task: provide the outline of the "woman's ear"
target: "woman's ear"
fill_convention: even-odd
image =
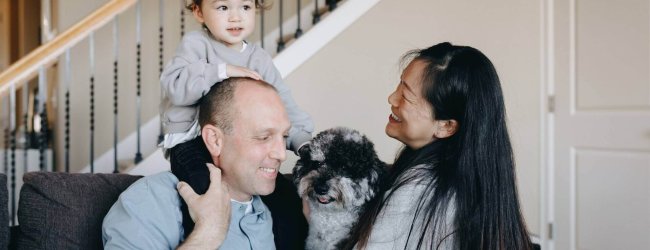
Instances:
[[[211,124],[207,124],[201,128],[201,134],[203,141],[211,155],[213,159],[218,158],[223,148],[223,131],[219,128]]]
[[[436,129],[434,135],[435,137],[440,139],[443,138],[447,138],[455,134],[458,128],[458,122],[455,120],[451,119],[449,120],[437,120],[436,123]]]

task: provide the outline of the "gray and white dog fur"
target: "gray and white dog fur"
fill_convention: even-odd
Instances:
[[[385,172],[385,163],[379,160],[372,142],[356,130],[342,127],[338,127],[323,131],[310,141],[305,150],[300,150],[300,159],[293,170],[293,178],[301,197],[307,197],[310,211],[309,220],[309,232],[306,242],[306,249],[326,250],[331,249],[340,249],[340,245],[348,239],[351,229],[356,225],[358,218],[365,208],[367,203],[379,192],[381,182]]]

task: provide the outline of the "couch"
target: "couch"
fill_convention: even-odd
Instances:
[[[11,249],[102,249],[101,232],[101,226],[103,218],[123,190],[142,176],[134,176],[123,174],[75,174],[48,172],[30,172],[23,176],[24,186],[21,188],[17,214],[20,225],[11,229],[10,236],[5,232],[0,236],[0,242],[5,242],[1,247],[5,247],[9,241]],[[1,196],[6,196],[7,191],[4,187]],[[1,240],[4,237],[9,237],[8,241]],[[8,221],[4,220],[4,225],[8,225]],[[2,211],[7,212],[6,206]],[[5,207],[8,202],[4,202]]]
[[[20,192],[20,199],[17,213],[19,225],[10,229],[6,227],[0,227],[0,249],[77,249],[102,249],[101,226],[104,217],[121,192],[141,177],[124,174],[75,174],[51,172],[29,172],[23,176],[24,184]],[[303,249],[307,231],[307,224],[302,213],[301,202],[297,195],[297,191],[289,179],[279,175],[276,182],[276,191],[272,194],[262,198],[272,213],[274,223],[273,228],[277,249]],[[7,188],[0,188],[0,222],[8,226],[7,201]],[[0,173],[0,187],[6,187],[6,175]]]

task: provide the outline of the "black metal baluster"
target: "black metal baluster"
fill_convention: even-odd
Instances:
[[[180,31],[181,39],[184,35],[185,27],[185,8],[184,1],[186,0],[181,0],[180,17]]]
[[[48,166],[47,161],[48,163],[46,148],[47,150],[48,144],[48,124],[47,119],[46,104],[44,100],[42,106],[42,111],[40,112],[41,122],[41,128],[39,144],[39,158],[41,169],[41,171],[48,171]]]
[[[91,73],[90,80],[90,172],[94,174],[94,76],[95,72],[94,51],[94,33],[91,33],[89,37],[90,47],[90,69]]]
[[[65,87],[66,90],[65,95],[65,133],[64,137],[65,165],[65,172],[69,174],[70,154],[70,87],[71,79],[70,68],[70,52],[67,48],[65,55],[65,80],[66,78]]]
[[[318,0],[314,0],[315,7],[313,15],[313,22],[311,23],[315,24],[319,22],[321,17],[320,12],[318,5]]]
[[[15,216],[16,218],[16,153],[16,129],[11,129],[10,133],[11,153],[11,174],[10,172],[11,180],[11,204],[12,202],[11,209],[11,225],[14,226],[16,225]]]
[[[41,128],[42,123],[40,123],[40,119],[39,120],[39,124],[34,123],[34,127],[35,141],[36,143],[35,148],[37,148],[39,153],[39,171],[44,171],[44,166],[42,154],[41,149],[41,133],[42,126]],[[34,116],[38,115],[40,117],[40,106],[41,100],[40,102],[39,98],[35,98],[34,101]],[[38,96],[39,92],[38,88],[34,90],[34,96]],[[36,128],[37,124],[40,129],[37,132]]]
[[[277,51],[278,53],[284,49],[285,45],[285,43],[283,35],[283,0],[280,0],[279,3],[279,37]]]
[[[163,36],[164,32],[163,28],[164,16],[164,2],[163,0],[159,0],[159,76],[162,75],[164,62],[163,59]],[[158,139],[158,143],[161,143],[164,139],[162,124],[162,117],[160,117],[160,127]],[[162,98],[163,92],[161,88],[160,92],[160,96],[162,100]]]
[[[41,118],[40,123],[40,132],[38,136],[39,140],[39,165],[41,171],[47,171],[46,149],[47,147],[47,124],[46,107],[47,85],[47,79],[46,70],[43,66],[39,69],[38,92],[38,112]]]
[[[299,38],[303,33],[303,32],[301,28],[301,0],[297,0],[297,28],[294,36],[295,38]]]
[[[15,155],[16,147],[16,107],[15,86],[13,83],[10,88],[9,99],[9,115],[10,113],[9,122],[9,130],[11,153],[10,157],[11,173],[7,175],[10,176],[11,196],[11,225],[14,226],[16,225],[15,221],[16,213],[15,203],[16,189],[16,153]]]
[[[114,54],[113,72],[114,88],[113,94],[114,104],[114,111],[113,109],[114,117],[114,140],[113,144],[114,150],[114,169],[113,173],[118,173],[118,146],[117,148],[118,140],[118,94],[118,74],[119,44],[119,40],[118,31],[119,33],[118,19],[116,15],[113,24]]]
[[[141,151],[141,2],[142,1],[138,0],[136,8],[136,72],[136,119],[137,147],[137,151],[134,159],[134,163],[137,164],[143,159]]]
[[[4,145],[3,149],[4,149],[3,159],[4,173],[7,174],[9,173],[9,147],[10,149],[9,140],[9,115],[10,117],[9,110],[9,100],[7,97],[7,104],[3,106],[3,114],[7,115],[4,120],[3,118],[4,124]]]
[[[23,125],[23,130],[24,128],[23,135],[24,139],[23,150],[24,148],[23,155],[23,175],[28,172],[28,153],[30,146],[28,127],[29,122],[28,121],[28,104],[29,88],[27,84],[24,84],[22,91],[22,96]]]
[[[336,9],[337,5],[337,0],[326,0],[327,2],[328,8],[329,6],[329,11],[334,11],[332,10]]]

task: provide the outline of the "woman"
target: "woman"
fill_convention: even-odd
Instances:
[[[423,50],[412,51],[404,57],[403,61],[411,60],[403,72],[397,89],[388,98],[392,113],[386,126],[387,135],[405,144],[390,170],[390,175],[385,187],[361,217],[346,248],[369,249],[530,249],[530,243],[524,221],[520,211],[515,180],[514,160],[506,124],[506,115],[500,83],[494,67],[486,56],[474,48],[441,43]]]

